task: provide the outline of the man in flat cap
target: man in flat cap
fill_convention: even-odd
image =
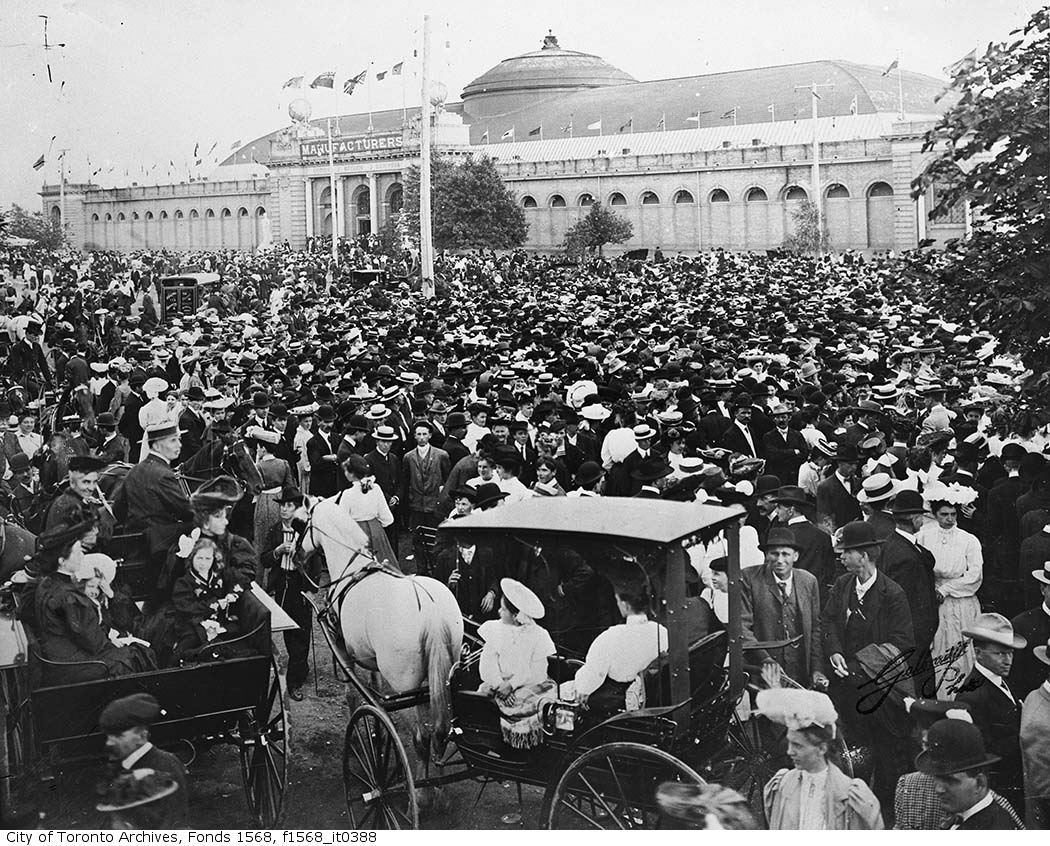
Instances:
[[[150,769],[170,776],[180,788],[166,800],[165,828],[185,828],[188,806],[186,769],[177,756],[154,746],[150,739],[150,727],[162,717],[162,710],[156,698],[146,693],[138,693],[111,701],[103,710],[99,718],[99,727],[106,735],[106,751],[115,768],[114,776],[140,769]]]

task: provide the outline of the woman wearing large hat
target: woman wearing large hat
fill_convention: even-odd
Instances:
[[[503,578],[500,583],[502,595],[498,620],[490,620],[480,625],[479,634],[484,643],[480,661],[481,692],[494,697],[501,714],[501,730],[503,738],[510,746],[520,749],[532,748],[542,742],[543,736],[538,711],[544,697],[553,696],[556,688],[547,671],[548,658],[555,653],[555,646],[547,631],[535,622],[546,614],[543,604],[533,591],[515,579]]]

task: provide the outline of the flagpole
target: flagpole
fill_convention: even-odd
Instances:
[[[366,94],[368,114],[369,121],[368,126],[368,133],[374,132],[372,110],[371,91],[374,62],[370,59],[366,76]]]
[[[331,203],[332,233],[332,260],[338,266],[338,228],[336,182],[334,163],[334,148],[331,123],[331,116],[327,120],[328,153]]]
[[[61,234],[63,245],[65,241],[66,223],[65,181],[65,155],[69,148],[64,148],[60,150],[60,205],[61,227]]]
[[[569,136],[571,139],[574,133],[574,113],[570,113]]]
[[[735,128],[737,126],[738,110],[737,106],[734,106],[733,113],[733,124]]]
[[[431,165],[430,158],[431,142],[429,80],[430,42],[430,15],[424,15],[423,28],[423,49],[421,79],[421,133],[420,202],[419,206],[420,226],[421,291],[425,299],[434,299],[435,289],[433,277],[433,254],[431,208]]]
[[[900,120],[904,120],[903,88],[902,83],[902,72],[898,52],[897,59],[898,94],[899,98],[899,114]]]
[[[771,116],[771,122],[775,122],[775,102],[771,102],[769,109]]]

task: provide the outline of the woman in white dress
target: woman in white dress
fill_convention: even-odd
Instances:
[[[169,389],[169,385],[164,379],[157,377],[151,377],[144,382],[143,391],[149,400],[139,409],[139,421],[144,433],[141,441],[139,462],[144,461],[149,452],[149,448],[146,434],[153,427],[177,421],[178,417],[166,400],[161,398]]]
[[[375,483],[374,474],[366,459],[353,453],[343,463],[343,471],[349,483],[348,488],[338,494],[336,500],[362,528],[369,537],[371,551],[377,562],[385,561],[395,567],[399,566],[397,556],[384,529],[393,523],[393,516],[382,489]]]
[[[981,610],[976,594],[982,583],[983,573],[983,556],[980,541],[972,534],[956,526],[957,509],[972,504],[977,495],[976,491],[958,484],[933,483],[923,491],[936,522],[926,523],[916,535],[917,542],[932,553],[935,563],[934,570],[939,606],[939,622],[931,649],[938,677],[938,699],[954,699],[954,688],[970,674],[975,662],[972,646],[962,632],[973,625]]]

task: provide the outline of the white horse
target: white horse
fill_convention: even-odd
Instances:
[[[339,603],[337,609],[344,646],[352,664],[380,674],[387,684],[400,694],[429,685],[429,721],[425,706],[417,706],[417,727],[412,738],[425,766],[432,748],[440,753],[449,729],[448,675],[462,648],[464,628],[462,614],[453,593],[441,582],[425,576],[397,576],[384,572],[373,572],[343,594],[338,587],[374,560],[368,549],[368,536],[334,499],[308,500],[296,516],[307,521],[299,544],[306,555],[320,548],[324,553],[332,585],[329,596]]]

